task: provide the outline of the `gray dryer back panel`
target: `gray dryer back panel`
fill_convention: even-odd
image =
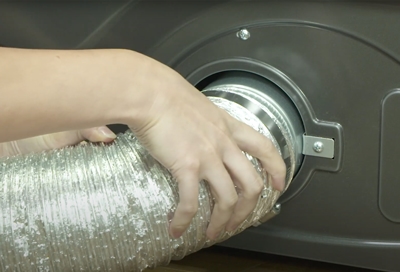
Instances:
[[[389,271],[400,271],[400,208],[399,145],[400,121],[400,2],[367,1],[159,1],[144,1],[106,1],[0,2],[0,44],[4,46],[32,48],[128,48],[147,54],[174,68],[194,84],[216,73],[232,70],[241,70],[260,74],[275,83],[295,104],[301,116],[306,134],[335,139],[335,157],[327,160],[306,155],[293,184],[281,199],[282,213],[260,227],[250,229],[226,242],[225,246]],[[252,35],[244,42],[236,36],[236,31],[246,27]]]

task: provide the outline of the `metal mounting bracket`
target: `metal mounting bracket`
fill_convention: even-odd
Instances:
[[[304,135],[303,136],[303,155],[313,156],[325,158],[330,158],[330,159],[334,158],[334,146],[335,144],[334,139],[330,138],[326,138]]]

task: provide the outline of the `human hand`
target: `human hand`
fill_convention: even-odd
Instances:
[[[99,127],[81,130],[61,132],[28,138],[4,143],[0,143],[0,157],[7,157],[21,154],[25,154],[47,150],[61,148],[67,146],[76,144],[84,140],[87,140],[93,142],[110,142],[116,138],[115,134],[111,130],[104,126],[103,127]]]
[[[283,189],[285,176],[285,164],[271,141],[244,124],[239,122],[217,107],[180,76],[171,69],[143,55],[127,50],[33,50],[0,48],[0,73],[1,77],[0,94],[8,99],[0,101],[0,127],[7,128],[6,132],[0,134],[0,142],[58,131],[68,131],[86,127],[95,127],[107,124],[127,124],[153,156],[170,171],[179,184],[180,201],[170,227],[171,236],[178,237],[184,232],[197,211],[199,180],[203,179],[209,182],[216,203],[207,232],[209,239],[215,239],[222,230],[234,230],[254,209],[263,186],[261,179],[242,152],[242,150],[259,159],[272,178],[273,185],[278,189]],[[92,136],[76,131],[29,139],[0,146],[0,152],[8,155],[31,152],[74,144],[85,138],[93,140]],[[239,188],[240,194],[236,194],[235,185]],[[118,89],[118,95],[113,91]]]
[[[245,124],[238,121],[217,107],[202,94],[177,74],[169,77],[165,83],[162,76],[157,78],[160,83],[159,90],[151,106],[147,110],[148,117],[142,123],[131,128],[138,138],[154,158],[167,168],[178,182],[180,201],[170,225],[170,235],[176,238],[182,235],[189,225],[198,208],[199,181],[203,179],[209,183],[215,203],[207,233],[208,238],[214,240],[224,231],[233,231],[241,224],[254,209],[263,188],[263,182],[249,161],[242,152],[242,150],[259,159],[272,178],[273,186],[280,191],[284,188],[286,170],[284,162],[271,141]],[[235,184],[239,190],[239,196],[235,188]]]

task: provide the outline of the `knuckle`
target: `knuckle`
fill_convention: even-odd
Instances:
[[[219,203],[218,202],[219,208],[220,210],[224,212],[227,211],[232,211],[234,208],[238,200],[238,196],[237,194],[233,194],[233,195],[225,199]]]
[[[216,154],[216,150],[215,147],[210,144],[206,145],[202,148],[202,152],[208,157],[217,155]]]
[[[229,127],[226,123],[224,123],[220,125],[219,128],[221,132],[221,135],[230,135],[232,133]]]
[[[198,159],[194,157],[190,157],[186,159],[185,158],[184,167],[182,167],[189,171],[198,171],[198,170],[200,167],[200,163],[199,159]]]
[[[218,126],[218,129],[215,134],[214,132],[214,137],[213,137],[217,143],[225,142],[228,140],[230,140],[230,137],[232,134],[231,130],[225,124],[221,124],[223,125]]]
[[[199,172],[201,165],[200,160],[194,156],[190,155],[191,156],[187,156],[184,160],[180,159],[180,160],[172,164],[169,168],[170,173],[179,181],[180,180],[184,180],[187,175],[190,174],[195,174]]]
[[[195,215],[197,213],[198,209],[198,204],[185,204],[180,207],[180,213],[185,216],[191,217]]]
[[[266,138],[264,139],[266,140],[264,140],[262,145],[265,153],[271,154],[270,153],[275,151],[276,149],[276,148],[272,141]]]
[[[260,179],[259,177],[254,183],[247,188],[247,190],[246,190],[250,197],[258,196],[262,191],[264,189],[264,185]]]

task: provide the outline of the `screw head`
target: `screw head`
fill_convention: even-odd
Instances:
[[[315,142],[313,146],[313,150],[317,153],[321,153],[323,150],[324,146],[322,142],[318,141],[316,142]]]
[[[237,37],[244,41],[249,39],[251,36],[250,32],[246,29],[244,28],[237,32]]]
[[[281,204],[277,203],[273,206],[272,211],[272,212],[276,215],[280,213],[281,211]]]

